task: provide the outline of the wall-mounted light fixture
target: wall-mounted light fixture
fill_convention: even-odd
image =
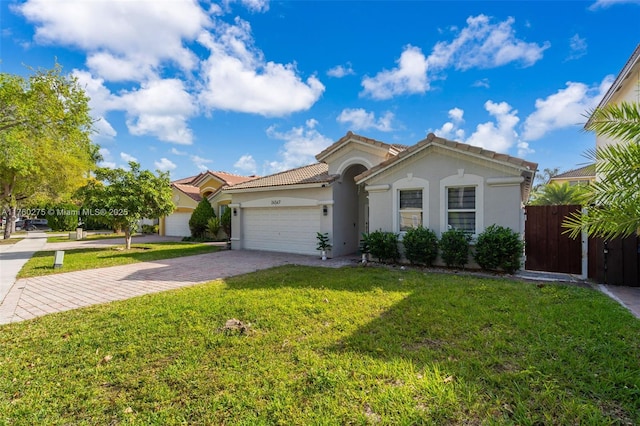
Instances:
[[[327,205],[323,205],[322,211],[324,216],[327,216],[328,214],[328,207]]]
[[[233,216],[237,216],[237,208],[233,208]]]

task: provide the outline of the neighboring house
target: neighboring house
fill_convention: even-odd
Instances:
[[[252,249],[316,255],[316,232],[329,233],[333,257],[357,252],[362,233],[378,230],[389,231],[403,235],[406,230],[419,225],[432,229],[439,235],[450,228],[461,228],[476,236],[492,223],[508,227],[524,235],[523,203],[528,199],[537,164],[503,154],[429,135],[425,139],[410,147],[381,142],[348,132],[345,136],[317,155],[318,163],[237,184],[224,189],[223,195],[231,198],[232,220],[232,249]]]
[[[172,192],[172,199],[177,207],[172,214],[160,219],[159,228],[160,235],[173,236],[190,236],[189,220],[198,203],[205,197],[211,201],[218,197],[212,204],[219,216],[230,202],[230,197],[221,197],[223,189],[232,185],[248,181],[255,178],[255,176],[248,177],[222,172],[215,172],[208,171],[189,177],[171,182]]]
[[[616,104],[622,102],[640,102],[640,43],[636,48],[598,105],[598,108],[602,108],[609,104]],[[596,147],[599,148],[618,142],[603,136],[596,136]],[[591,116],[584,127],[588,125],[592,118]]]
[[[567,183],[571,186],[580,185],[588,185],[592,182],[594,182],[596,177],[595,164],[590,164],[583,167],[571,170],[554,176],[549,179],[549,183],[562,184]]]

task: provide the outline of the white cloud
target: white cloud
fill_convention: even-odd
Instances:
[[[117,98],[105,87],[103,78],[95,78],[88,72],[74,69],[70,75],[76,78],[80,87],[82,87],[89,98],[89,105],[93,119],[96,120],[95,127],[99,137],[113,138],[117,135],[116,131],[106,118],[107,112],[113,109],[117,106]]]
[[[569,43],[571,52],[567,60],[573,60],[578,59],[583,56],[587,53],[587,44],[586,39],[580,37],[579,34],[576,34],[570,38]]]
[[[203,29],[211,25],[209,17],[195,0],[151,1],[71,1],[53,2],[49,0],[29,0],[16,8],[29,21],[36,25],[35,39],[38,43],[76,46],[88,52],[87,63],[95,74],[108,80],[133,80],[159,66],[162,61],[171,61],[187,71],[192,69],[198,64],[195,55],[183,45],[183,41],[193,41]]]
[[[176,155],[183,156],[187,155],[187,152],[181,151],[180,151],[174,147],[169,151],[173,154]]]
[[[113,158],[110,152],[107,148],[100,148],[98,153],[102,156],[103,160],[97,164],[99,167],[115,169],[116,168],[116,164],[113,160]]]
[[[421,94],[426,92],[429,88],[429,82],[426,75],[427,69],[427,61],[420,48],[408,45],[404,49],[400,57],[396,62],[398,66],[391,70],[386,70],[379,72],[376,76],[372,77],[365,76],[362,81],[362,86],[365,88],[361,94],[370,96],[375,99],[388,99],[396,95],[409,94]]]
[[[459,141],[463,141],[465,136],[465,131],[460,127],[464,122],[464,111],[458,107],[449,110],[448,114],[450,121],[446,122],[440,129],[434,130],[429,130],[429,132],[432,132],[437,136],[447,139]]]
[[[207,171],[208,169],[207,163],[208,164],[209,164],[213,162],[213,160],[204,158],[196,155],[193,155],[190,157],[192,161],[200,171]]]
[[[249,23],[236,17],[235,25],[220,24],[217,34],[208,33],[200,35],[199,42],[211,51],[209,58],[202,64],[206,88],[201,94],[201,102],[209,108],[259,114],[266,116],[282,116],[293,112],[307,110],[316,102],[325,90],[324,86],[314,75],[303,81],[298,74],[294,64],[279,64],[265,60],[261,51],[254,47]]]
[[[640,4],[640,0],[596,0],[589,8],[589,10],[593,11],[610,7],[615,5],[624,4]]]
[[[381,131],[390,131],[394,130],[392,124],[395,115],[389,111],[385,112],[382,116],[376,119],[374,112],[368,112],[361,108],[357,109],[344,109],[337,118],[337,121],[341,123],[350,123],[354,131],[355,130],[366,130],[372,128]]]
[[[268,173],[272,173],[286,170],[297,167],[314,163],[316,154],[334,142],[320,133],[315,128],[318,122],[312,119],[306,121],[305,126],[295,127],[285,132],[278,132],[275,126],[270,126],[267,130],[267,135],[272,138],[286,141],[280,152],[281,161],[272,161],[267,164],[268,169]]]
[[[163,157],[159,161],[155,161],[154,164],[157,170],[164,171],[170,171],[176,169],[177,165],[168,159]]]
[[[122,93],[119,97],[119,106],[127,111],[127,125],[131,133],[135,135],[142,135],[151,134],[163,141],[172,142],[180,144],[191,144],[193,139],[192,131],[188,128],[187,120],[197,112],[192,97],[186,90],[182,81],[177,79],[153,80],[142,85],[140,89]]]
[[[541,138],[547,133],[556,129],[579,125],[586,121],[585,114],[596,106],[609,88],[613,81],[613,76],[607,76],[598,86],[590,87],[582,83],[566,82],[566,88],[560,90],[544,99],[537,99],[535,103],[536,110],[525,119],[523,136],[525,140],[536,140]]]
[[[428,58],[428,65],[436,69],[444,69],[451,66],[459,70],[466,70],[472,68],[492,68],[501,66],[511,62],[517,62],[524,66],[530,66],[542,58],[544,50],[550,47],[548,41],[542,44],[528,43],[516,37],[513,27],[515,20],[511,17],[502,22],[495,24],[491,23],[491,18],[484,15],[467,17],[467,26],[459,31],[455,39],[450,42],[441,41],[436,44]]]
[[[472,87],[479,87],[490,88],[489,80],[488,78],[484,78],[474,82],[472,85]]]
[[[246,154],[242,156],[234,163],[234,167],[248,173],[252,174],[256,174],[257,169],[257,165],[255,160],[252,155]]]
[[[354,75],[355,73],[350,63],[346,63],[348,64],[346,66],[340,65],[338,65],[332,68],[327,71],[327,75],[331,77],[340,78],[344,77],[348,75]]]
[[[134,157],[127,153],[123,152],[120,153],[120,158],[124,161],[128,163],[129,162],[135,162],[139,161]]]
[[[517,110],[513,110],[511,106],[506,102],[496,103],[490,100],[483,105],[489,114],[495,118],[495,122],[491,121],[477,125],[475,130],[465,142],[468,144],[481,147],[490,150],[502,153],[506,153],[512,146],[518,142],[518,136],[515,127],[519,121],[517,114]]]

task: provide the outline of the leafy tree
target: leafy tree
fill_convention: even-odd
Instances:
[[[232,231],[231,224],[232,226],[231,208],[226,208],[223,213],[221,217],[221,226],[223,230],[227,236],[228,241],[229,240],[231,239]]]
[[[189,221],[189,227],[193,238],[204,238],[207,230],[209,220],[216,217],[215,212],[209,201],[205,198],[203,198],[194,210]]]
[[[567,205],[578,204],[582,205],[587,201],[590,191],[588,185],[576,185],[572,186],[567,182],[561,184],[553,183],[541,186],[538,190],[533,193],[530,205]]]
[[[74,78],[61,75],[61,66],[57,65],[51,70],[37,71],[27,79],[16,75],[0,73],[0,204],[8,207],[10,224],[5,230],[5,238],[9,237],[13,227],[17,205],[37,195],[49,200],[57,202],[84,184],[99,157],[97,146],[92,143],[89,137],[92,130],[92,120],[89,113],[88,98]]]
[[[589,205],[594,206],[584,215],[577,213],[566,219],[564,225],[572,237],[577,237],[583,229],[590,235],[609,239],[621,236],[627,236],[637,233],[640,227],[640,104],[623,102],[619,104],[610,104],[594,111],[586,129],[594,132],[598,135],[616,139],[621,143],[611,145],[588,152],[586,156],[595,161],[598,178],[592,186],[592,193],[588,200]]]
[[[143,218],[154,219],[171,214],[175,207],[172,201],[172,194],[168,173],[159,171],[157,176],[149,170],[140,170],[140,164],[133,162],[129,162],[130,170],[101,168],[97,169],[95,173],[96,179],[91,181],[80,191],[85,199],[85,208],[90,209],[91,217],[95,218],[104,224],[124,231],[127,250],[131,248],[131,242],[132,230],[136,230],[138,222]]]
[[[559,174],[559,170],[558,166],[553,168],[545,168],[542,173],[538,174],[535,179],[535,184],[533,188],[534,192],[543,186],[549,183],[550,179],[558,175]]]

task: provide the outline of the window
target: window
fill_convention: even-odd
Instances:
[[[471,186],[465,187],[447,187],[447,229],[459,229],[472,234],[476,233],[476,187]]]
[[[419,226],[423,224],[423,191],[420,189],[414,189],[410,190],[399,190],[399,230],[402,232]]]
[[[219,211],[218,218],[222,218],[222,217],[224,213],[229,207],[229,205],[227,204],[223,204],[219,205]]]

